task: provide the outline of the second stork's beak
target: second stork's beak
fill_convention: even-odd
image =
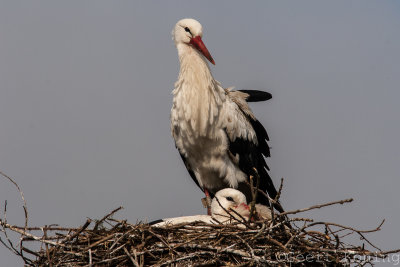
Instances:
[[[196,37],[191,38],[190,43],[191,44],[207,58],[211,63],[215,65],[215,63],[212,57],[202,40],[200,36],[196,36]]]

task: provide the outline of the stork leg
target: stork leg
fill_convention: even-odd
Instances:
[[[208,215],[211,215],[211,198],[207,188],[204,188],[204,192],[206,196],[206,200],[207,212]]]

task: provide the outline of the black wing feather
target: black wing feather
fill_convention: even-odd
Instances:
[[[158,223],[164,222],[165,221],[161,219],[157,219],[157,220],[152,221],[147,224],[152,225],[154,225]]]
[[[245,100],[248,102],[257,102],[264,101],[268,100],[272,98],[272,96],[270,93],[263,91],[255,90],[251,90],[243,89],[241,90],[237,90],[249,95],[249,97]]]
[[[248,116],[246,117],[250,122],[256,134],[258,140],[258,144],[256,144],[251,141],[241,138],[237,138],[233,141],[230,140],[229,149],[234,156],[238,154],[239,156],[239,168],[248,176],[252,175],[254,178],[257,175],[253,168],[255,167],[260,178],[259,185],[259,189],[267,193],[273,200],[276,196],[277,192],[272,180],[267,171],[269,168],[264,157],[270,157],[270,149],[267,143],[269,139],[266,130],[258,120],[254,120]],[[245,194],[247,199],[251,199],[251,194],[250,190],[246,184],[240,184],[238,189]],[[256,202],[266,205],[269,205],[269,200],[262,194],[258,194],[257,197]],[[280,212],[283,212],[283,209],[279,203],[273,206]],[[256,180],[254,179],[253,183],[256,184]]]
[[[256,133],[258,141],[258,146],[260,150],[265,157],[270,157],[270,149],[267,143],[268,140],[269,142],[269,137],[265,129],[261,123],[257,120],[254,120],[250,119],[251,124],[253,128]],[[268,166],[265,167],[269,170]]]

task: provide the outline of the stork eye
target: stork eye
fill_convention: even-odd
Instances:
[[[183,28],[185,29],[185,31],[190,33],[191,35],[190,29],[187,27]]]
[[[234,202],[233,198],[229,196],[230,197],[226,197],[227,200],[233,202]]]

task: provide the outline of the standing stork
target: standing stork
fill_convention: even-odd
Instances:
[[[224,188],[235,188],[244,193],[247,199],[253,199],[248,183],[249,177],[259,175],[259,188],[268,194],[271,198],[275,198],[277,192],[267,170],[269,170],[264,157],[270,157],[267,132],[251,111],[247,103],[271,99],[271,95],[265,92],[248,90],[236,91],[225,89],[213,77],[206,59],[215,65],[212,57],[202,40],[202,25],[194,19],[181,19],[175,26],[172,33],[179,57],[180,65],[179,76],[173,91],[173,104],[171,112],[171,130],[176,146],[189,173],[194,181],[204,192],[208,200],[218,191]],[[268,205],[270,200],[264,195],[259,193],[255,202]],[[279,212],[284,211],[278,202],[274,206]],[[208,212],[210,215],[210,208],[208,204]]]

